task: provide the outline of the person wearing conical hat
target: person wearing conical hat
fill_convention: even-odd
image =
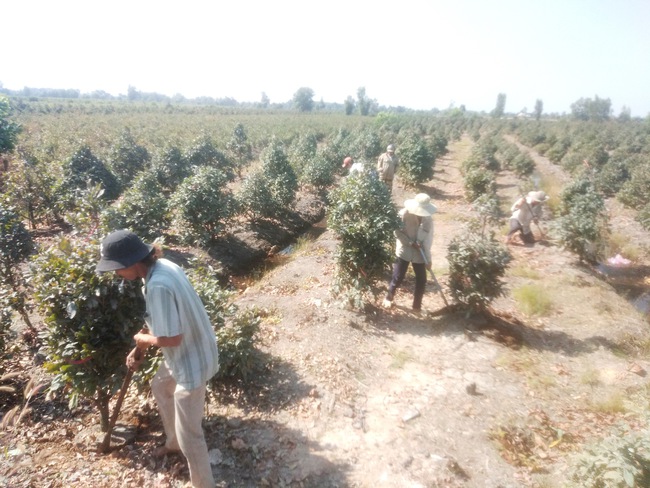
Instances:
[[[537,223],[542,214],[543,209],[542,204],[548,200],[549,196],[543,191],[531,191],[524,197],[519,198],[511,207],[512,215],[509,220],[510,228],[506,238],[506,244],[510,244],[515,234],[519,231],[521,240],[526,244],[531,244],[535,242],[535,238],[531,229],[531,222]]]
[[[387,294],[382,305],[387,308],[391,307],[397,289],[401,286],[409,266],[412,265],[415,275],[415,288],[412,306],[413,311],[420,312],[426,284],[426,269],[431,267],[431,248],[433,240],[433,221],[432,216],[438,209],[431,203],[429,195],[422,193],[404,202],[404,207],[399,213],[402,220],[402,227],[395,232],[396,240],[396,260],[393,266],[393,271]]]

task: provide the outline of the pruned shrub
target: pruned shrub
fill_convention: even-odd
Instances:
[[[374,293],[374,287],[378,280],[383,279],[387,267],[392,260],[392,248],[394,241],[394,232],[399,226],[400,220],[390,195],[381,181],[364,173],[355,173],[346,178],[341,185],[331,192],[328,213],[328,225],[335,232],[339,239],[336,254],[337,269],[333,293],[340,295],[344,295],[352,306],[361,308],[365,302],[365,296],[369,293]]]
[[[27,281],[19,267],[28,257],[34,248],[32,238],[17,214],[10,208],[0,205],[0,343],[0,354],[4,351],[5,339],[11,325],[12,311],[18,312],[34,335],[35,329],[29,318],[29,308],[27,292]]]
[[[604,200],[596,191],[592,183],[587,180],[577,180],[562,191],[560,205],[560,216],[556,220],[557,234],[562,245],[578,255],[580,261],[596,262],[605,241],[605,236],[608,231]]]
[[[240,208],[254,219],[263,218],[279,218],[289,210],[294,201],[298,186],[296,174],[279,142],[274,140],[262,155],[262,165],[260,169],[254,172],[245,179],[237,196]]]
[[[492,234],[486,235],[478,231],[470,226],[452,240],[447,248],[447,258],[449,265],[449,287],[452,297],[458,302],[464,305],[472,312],[476,313],[483,312],[494,299],[504,294],[504,285],[502,279],[512,258],[508,250],[497,241]]]
[[[195,168],[194,173],[181,183],[170,199],[170,207],[173,211],[173,227],[183,242],[201,245],[208,244],[214,241],[222,230],[227,219],[231,217],[235,210],[235,201],[227,187],[228,176],[219,169],[207,166]]]
[[[172,146],[167,148],[153,158],[152,163],[152,171],[156,176],[158,183],[166,190],[173,192],[183,180],[191,174],[191,166],[178,147]]]
[[[123,131],[115,145],[112,147],[109,160],[111,170],[116,177],[120,185],[124,188],[128,186],[138,174],[146,168],[151,159],[149,152],[144,146],[138,145],[129,129],[128,128]]]
[[[90,399],[99,408],[102,430],[106,431],[109,418],[109,399],[119,388],[126,373],[125,359],[132,347],[132,337],[144,324],[144,300],[139,283],[113,279],[113,273],[98,274],[95,270],[99,246],[95,240],[80,240],[63,238],[51,247],[40,252],[31,264],[35,301],[45,321],[46,329],[44,336],[46,351],[45,369],[54,376],[49,390],[53,394],[68,395],[70,408],[75,408],[80,396]]]
[[[465,199],[471,202],[477,200],[481,195],[488,194],[494,194],[496,191],[496,178],[494,172],[477,167],[469,169],[465,174],[464,179]]]
[[[212,267],[193,264],[197,265],[187,271],[188,276],[204,305],[216,333],[219,351],[219,372],[211,379],[210,384],[213,389],[217,388],[217,384],[225,378],[246,381],[262,366],[256,347],[256,343],[263,312],[254,308],[240,311],[233,301],[234,293],[224,288],[219,284],[216,272]]]
[[[433,178],[435,157],[425,142],[421,139],[411,134],[400,142],[399,157],[400,163],[398,169],[400,177],[407,186],[414,187]]]
[[[144,171],[135,181],[132,186],[125,191],[115,205],[105,210],[102,217],[105,227],[109,229],[129,229],[146,240],[153,240],[161,235],[169,227],[168,206],[168,201],[164,194],[155,174],[149,171]]]
[[[104,198],[110,201],[114,200],[119,196],[121,189],[118,181],[104,163],[93,154],[89,147],[85,146],[80,149],[69,159],[63,165],[63,178],[58,190],[62,193],[63,200],[67,202],[68,206],[74,206],[74,201],[75,191],[81,189],[86,189],[89,184],[100,184],[104,190]]]

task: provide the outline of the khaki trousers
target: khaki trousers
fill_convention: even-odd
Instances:
[[[191,390],[187,390],[177,385],[167,364],[163,361],[151,382],[151,389],[158,406],[166,436],[165,447],[171,450],[181,450],[188,462],[192,486],[196,488],[214,488],[215,484],[210,463],[202,425],[206,389],[205,385]]]

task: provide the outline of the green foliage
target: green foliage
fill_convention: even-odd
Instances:
[[[588,488],[633,488],[650,486],[650,431],[646,430],[634,432],[630,427],[620,426],[614,434],[588,447],[581,453],[575,457],[570,470],[570,481],[577,486]]]
[[[399,227],[400,221],[395,207],[384,185],[376,178],[369,177],[365,174],[353,174],[344,180],[339,187],[331,192],[328,213],[328,225],[337,235],[340,241],[336,251],[337,273],[333,292],[340,294],[347,293],[350,303],[358,307],[363,305],[365,295],[372,290],[377,281],[384,278],[385,269],[392,260],[392,246],[394,242],[394,231]]]
[[[514,173],[519,177],[523,177],[530,176],[533,172],[535,168],[535,163],[531,157],[527,154],[520,153],[516,156],[512,162],[512,168]]]
[[[145,240],[153,240],[169,228],[168,201],[164,194],[155,174],[149,171],[145,171],[138,176],[131,187],[126,190],[115,205],[105,210],[102,216],[105,227],[112,230],[119,229],[130,229]]]
[[[0,355],[4,352],[5,338],[11,325],[12,311],[18,311],[29,326],[27,296],[27,283],[18,266],[30,255],[34,247],[32,238],[15,212],[10,208],[0,205],[0,335]]]
[[[486,194],[490,195],[496,193],[496,178],[493,172],[477,167],[468,170],[465,174],[464,182],[465,196],[468,202],[474,201],[482,195]]]
[[[319,153],[308,161],[303,168],[302,177],[302,181],[306,184],[320,190],[330,186],[334,181],[334,173],[337,168],[336,164],[333,164],[323,153]]]
[[[10,152],[14,150],[18,136],[22,130],[19,124],[9,120],[12,110],[8,99],[4,96],[0,96],[0,154]]]
[[[131,183],[138,173],[144,170],[151,160],[148,150],[143,146],[137,144],[130,130],[127,128],[123,132],[111,151],[110,162],[110,168],[121,186],[125,188]]]
[[[508,250],[496,241],[493,235],[487,236],[469,228],[452,239],[447,249],[447,258],[449,265],[449,288],[452,295],[455,300],[465,305],[473,312],[482,312],[496,298],[504,294],[502,280],[508,265],[512,258]]]
[[[641,225],[645,230],[650,230],[650,202],[643,207],[639,211],[636,219]]]
[[[95,270],[98,254],[98,243],[92,240],[76,240],[63,238],[53,246],[39,253],[32,263],[34,298],[47,326],[45,341],[47,351],[46,370],[55,376],[50,388],[53,393],[67,393],[71,409],[76,405],[79,396],[91,398],[99,409],[102,427],[105,431],[108,424],[108,402],[120,385],[126,372],[125,359],[132,346],[132,337],[143,325],[144,304],[140,284],[115,280],[112,273],[97,274]]]
[[[229,324],[217,330],[216,334],[219,346],[219,355],[220,367],[219,371],[212,381],[213,382],[223,378],[240,378],[246,382],[254,372],[258,370],[260,366],[256,352],[255,343],[261,321],[260,312],[255,309],[248,309],[236,315]]]
[[[560,205],[560,216],[556,220],[556,225],[558,232],[558,237],[563,246],[576,253],[581,261],[596,262],[600,249],[604,244],[604,237],[607,230],[607,217],[605,211],[604,199],[596,192],[592,183],[587,180],[577,180],[562,191]]]
[[[232,154],[239,177],[241,175],[241,170],[253,159],[252,152],[252,147],[250,143],[245,129],[243,123],[238,123],[233,130],[232,136],[226,146],[226,149]]]
[[[309,112],[313,109],[314,105],[313,98],[314,92],[311,88],[305,87],[300,87],[295,93],[293,97],[293,101],[294,107],[298,110],[302,112]]]
[[[63,164],[63,178],[59,189],[63,194],[64,200],[67,200],[68,206],[73,206],[75,191],[86,189],[88,184],[101,184],[105,191],[104,198],[109,200],[113,200],[119,196],[121,189],[119,183],[103,162],[94,155],[88,146],[85,146],[80,149],[68,160]]]
[[[628,169],[628,165],[624,161],[610,160],[596,173],[594,183],[597,190],[603,194],[610,197],[616,195],[630,178],[630,173]]]
[[[433,178],[435,158],[433,154],[424,141],[420,138],[410,134],[400,144],[400,152],[399,156],[400,164],[398,168],[399,175],[407,186],[414,187]]]
[[[350,149],[350,154],[354,154],[358,159],[376,160],[383,151],[384,149],[381,139],[378,133],[371,129],[362,129],[357,132],[351,145]]]
[[[214,388],[223,378],[236,378],[247,381],[260,365],[257,359],[255,344],[261,320],[261,312],[256,309],[250,309],[240,312],[232,302],[234,293],[225,289],[219,285],[215,271],[212,267],[196,266],[188,271],[188,277],[203,302],[216,334],[219,350],[219,372],[210,380],[210,385]]]
[[[189,163],[185,158],[178,147],[172,146],[166,149],[161,153],[154,157],[152,163],[152,171],[156,176],[158,182],[164,190],[174,191],[183,180],[191,174],[191,167]]]
[[[245,179],[237,196],[238,201],[241,209],[255,219],[262,218],[278,218],[285,214],[294,201],[298,187],[297,176],[286,155],[280,143],[275,138],[262,154],[262,165],[260,169],[254,172]]]
[[[611,114],[611,99],[602,99],[597,96],[593,99],[587,98],[581,98],[571,105],[571,111],[574,118],[585,121],[589,120],[594,121],[601,121],[608,120]]]
[[[300,136],[296,140],[289,148],[288,153],[288,158],[295,171],[301,178],[305,168],[314,158],[316,154],[318,141],[316,135],[313,133],[308,133]]]
[[[174,212],[174,228],[183,241],[189,243],[207,244],[213,242],[222,230],[226,220],[234,214],[235,202],[227,186],[228,177],[220,170],[214,167],[204,166],[195,168],[194,173],[183,181],[170,199],[170,207]]]
[[[52,170],[45,165],[37,162],[25,159],[13,163],[6,177],[5,200],[11,202],[19,214],[28,221],[31,228],[36,228],[38,224],[43,223],[60,221],[58,203],[54,188],[56,180]]]
[[[645,161],[633,166],[630,179],[623,184],[621,189],[618,193],[617,196],[624,204],[633,208],[638,209],[650,203],[650,162]]]
[[[205,135],[195,140],[191,146],[187,151],[185,155],[186,160],[190,166],[199,166],[197,167],[208,166],[219,170],[225,175],[229,181],[234,178],[233,165],[226,155],[217,148],[209,136]]]

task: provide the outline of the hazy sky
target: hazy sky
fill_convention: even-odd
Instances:
[[[610,98],[615,115],[626,105],[635,117],[650,114],[650,0],[404,0],[388,2],[380,0],[330,0],[321,2],[305,0],[113,0],[104,2],[89,0],[13,0],[2,4],[0,79],[5,88],[70,88],[88,92],[101,89],[114,95],[126,94],[129,84],[140,91],[185,96],[231,97],[239,101],[259,101],[264,91],[273,103],[290,100],[300,86],[314,89],[316,101],[343,102],[348,95],[356,98],[357,89],[365,86],[367,95],[382,105],[426,109],[465,105],[468,110],[489,111],[495,107],[498,93],[506,93],[506,112],[533,111],[537,98],[543,100],[544,112],[570,112],[570,105],[580,98]]]

